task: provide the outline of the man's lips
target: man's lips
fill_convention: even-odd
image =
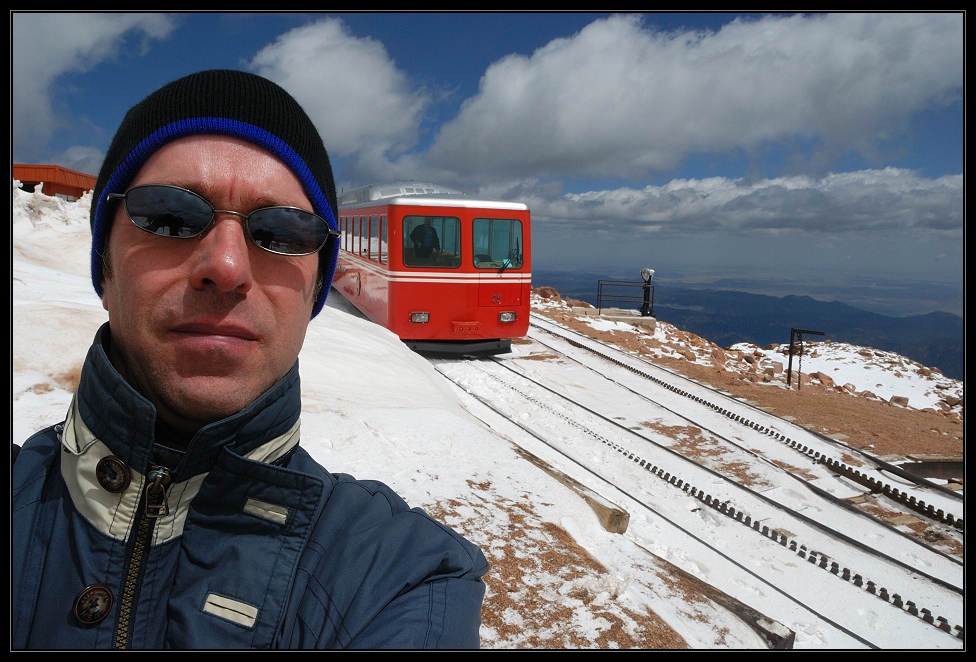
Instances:
[[[216,339],[224,338],[248,341],[258,341],[258,334],[246,327],[237,324],[198,322],[188,322],[177,325],[171,329],[173,333],[182,334],[188,337],[207,337]]]

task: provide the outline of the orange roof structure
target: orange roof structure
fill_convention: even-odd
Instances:
[[[21,182],[25,191],[33,191],[38,184],[43,184],[43,192],[48,195],[62,197],[70,200],[74,200],[80,197],[86,192],[95,189],[96,177],[88,174],[51,164],[13,164],[13,178]]]

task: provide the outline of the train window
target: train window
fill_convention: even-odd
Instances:
[[[488,269],[521,268],[523,260],[523,254],[522,225],[520,221],[512,219],[494,219],[483,218],[473,220],[473,247],[474,263],[477,268]]]
[[[429,216],[405,216],[403,222],[403,257],[405,266],[419,266],[449,268],[456,268],[460,266],[461,257],[460,236],[460,220],[455,217]]]
[[[380,245],[379,247],[380,253],[379,258],[380,262],[386,264],[388,260],[388,254],[387,217],[383,214],[380,219],[379,241]]]
[[[366,256],[368,255],[369,227],[369,218],[363,215],[360,219],[360,241],[358,254]]]
[[[376,216],[371,216],[369,220],[369,229],[370,234],[369,247],[369,258],[373,260],[379,260],[379,218]]]

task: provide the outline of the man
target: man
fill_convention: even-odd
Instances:
[[[412,510],[384,484],[326,472],[299,445],[300,394],[297,359],[309,322],[323,307],[336,264],[336,194],[328,155],[312,123],[294,99],[272,82],[241,71],[206,71],[175,81],[146,98],[126,115],[106,155],[92,198],[92,278],[110,319],[96,335],[65,422],[35,435],[23,446],[13,465],[11,633],[13,648],[150,648],[477,647],[487,562],[479,549],[417,509]]]
[[[415,253],[416,257],[427,258],[440,251],[440,247],[439,238],[436,231],[432,226],[432,218],[426,217],[423,224],[415,227],[410,233],[410,237],[414,245]]]

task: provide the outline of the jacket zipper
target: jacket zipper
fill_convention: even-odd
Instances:
[[[170,513],[166,499],[166,490],[171,481],[171,476],[167,467],[153,466],[148,473],[144,499],[139,512],[137,528],[120,595],[119,606],[114,642],[114,649],[127,649],[131,644],[131,625],[133,621],[140,580],[150,547],[156,520]]]

